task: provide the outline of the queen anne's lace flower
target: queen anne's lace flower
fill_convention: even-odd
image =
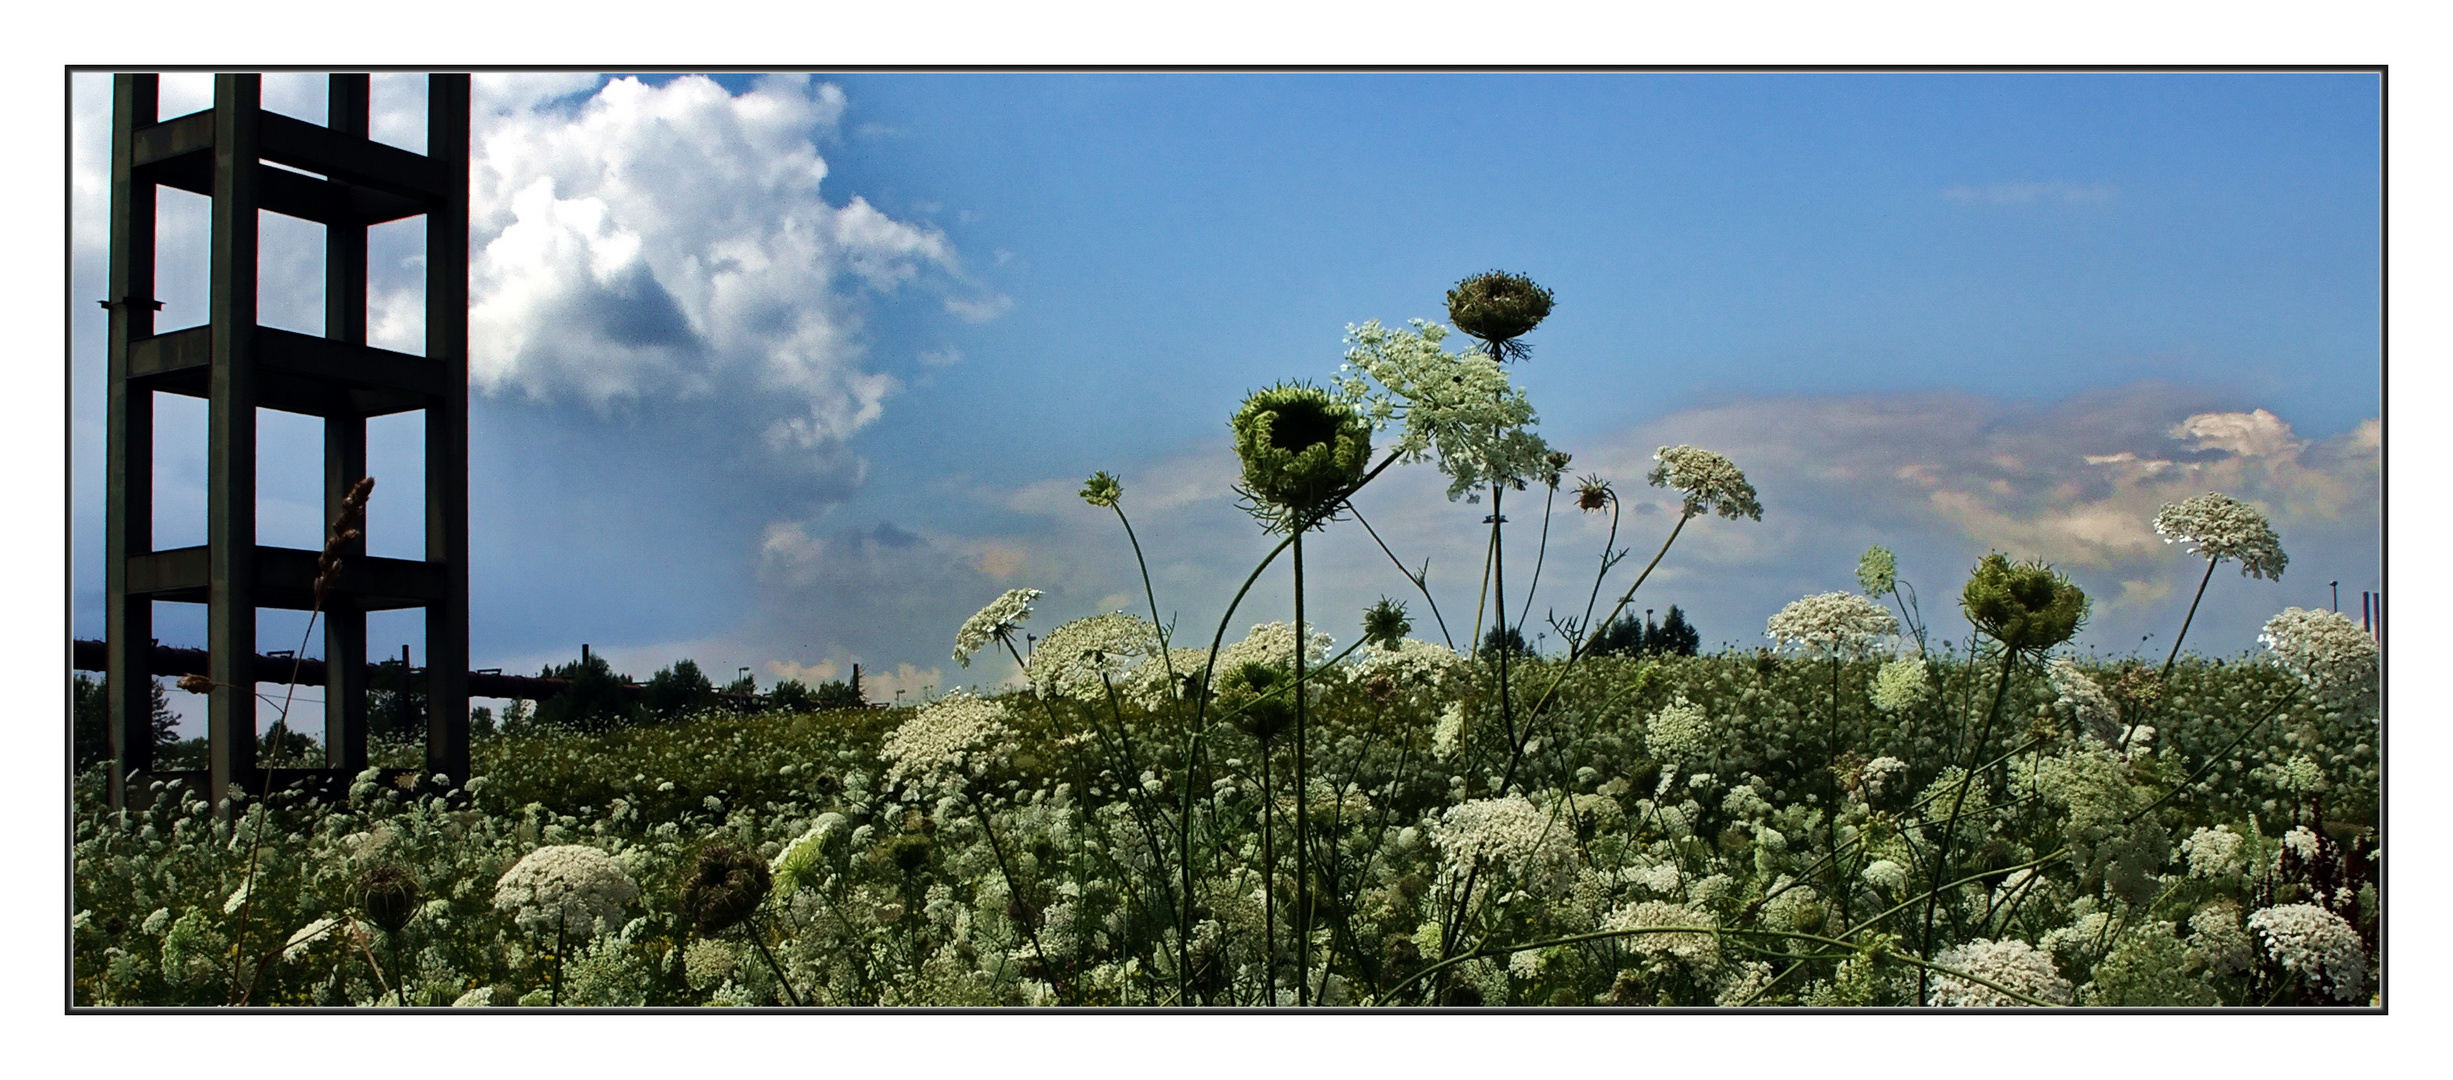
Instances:
[[[1518,485],[1549,470],[1549,447],[1529,429],[1537,420],[1524,391],[1510,385],[1505,369],[1485,354],[1449,354],[1440,345],[1448,329],[1416,318],[1410,331],[1386,329],[1376,320],[1348,328],[1346,361],[1335,384],[1339,393],[1379,430],[1400,419],[1404,428],[1391,449],[1401,463],[1413,463],[1435,454],[1439,470],[1452,479],[1446,496],[1452,501],[1494,483]]]
[[[1933,957],[1936,964],[1984,978],[2036,999],[2057,1004],[2068,1004],[2072,998],[2073,984],[2059,975],[2049,955],[2024,941],[1980,939],[1945,950]],[[1939,973],[1930,982],[1928,1005],[1950,1007],[1985,1007],[2028,1005],[1983,984]]]
[[[2289,560],[2267,518],[2251,505],[2219,493],[2210,492],[2161,507],[2152,527],[2168,543],[2187,543],[2190,549],[2216,561],[2229,557],[2240,561],[2243,575],[2277,581]]]
[[[639,890],[619,862],[601,850],[586,845],[554,845],[533,850],[499,878],[495,892],[495,908],[512,914],[520,929],[542,933],[559,928],[576,939],[591,936],[598,922],[616,923],[624,905],[639,896]]]
[[[1139,662],[1154,656],[1161,645],[1156,627],[1132,614],[1117,612],[1075,620],[1053,629],[1034,646],[1026,672],[1035,690],[1043,696],[1063,695],[1081,701],[1102,702],[1108,684],[1122,684],[1128,672]]]
[[[1006,723],[1007,714],[1003,705],[957,690],[919,709],[884,740],[879,753],[888,765],[885,779],[890,786],[911,779],[926,781],[970,767],[977,768],[1012,751],[1012,732]]]
[[[1866,865],[1860,873],[1864,880],[1880,889],[1894,892],[1904,888],[1908,880],[1908,868],[1892,859],[1880,859]]]
[[[2121,743],[2122,729],[2117,705],[2092,678],[2066,657],[2056,657],[2047,664],[2048,679],[2057,696],[2057,704],[2071,710],[2081,734],[2107,746],[2115,746]]]
[[[1681,694],[1651,717],[1646,724],[1646,743],[1652,755],[1663,760],[1679,760],[1698,756],[1708,747],[1713,733],[1711,722],[1702,706],[1694,704]]]
[[[1449,872],[1461,879],[1479,869],[1486,880],[1495,872],[1527,877],[1561,868],[1572,856],[1573,833],[1568,826],[1518,794],[1499,798],[1468,801],[1449,808],[1432,831],[1433,840],[1444,854]]]
[[[1876,648],[1883,639],[1898,633],[1897,619],[1865,596],[1837,591],[1803,597],[1790,603],[1767,621],[1767,636],[1784,645],[1796,645],[1810,656],[1854,657]]]
[[[1254,625],[1245,638],[1220,652],[1217,667],[1220,672],[1230,672],[1252,663],[1291,671],[1294,659],[1295,633],[1292,624],[1283,620]],[[1335,641],[1330,635],[1317,630],[1316,624],[1306,643],[1306,666],[1316,666],[1326,658]]]
[[[1886,712],[1903,712],[1920,704],[1931,696],[1926,660],[1921,657],[1907,657],[1886,662],[1877,672],[1870,696],[1876,707]]]
[[[1033,603],[1043,594],[1037,589],[1015,589],[1007,592],[972,616],[958,630],[953,659],[967,668],[972,655],[992,641],[1009,636],[1031,615]]]
[[[2246,972],[2254,961],[2252,941],[2242,922],[2238,906],[2229,900],[2219,900],[2202,906],[2191,917],[2190,951],[2193,958],[2204,966],[2209,974],[2220,977]]]
[[[1444,706],[1435,726],[1433,737],[1433,754],[1442,760],[1451,759],[1455,754],[1464,731],[1465,717],[1462,701],[1451,700]]]
[[[1719,960],[1718,937],[1708,931],[1718,925],[1717,916],[1712,912],[1687,904],[1658,901],[1641,901],[1625,905],[1612,912],[1605,920],[1603,929],[1616,931],[1661,928],[1699,928],[1696,932],[1656,932],[1631,934],[1622,939],[1626,948],[1639,954],[1674,957],[1700,968],[1710,968]]]
[[[2245,837],[2227,825],[2218,825],[2211,828],[2199,828],[2180,843],[2180,847],[2188,863],[2190,877],[2197,878],[2218,878],[2240,873],[2246,866]]]
[[[1740,470],[1725,456],[1689,445],[1659,447],[1654,458],[1661,463],[1647,475],[1651,486],[1672,488],[1685,493],[1683,512],[1690,517],[1708,511],[1733,520],[1742,516],[1760,521],[1762,512],[1755,490]]]
[[[1859,772],[1869,798],[1879,798],[1904,787],[1910,767],[1905,761],[1896,757],[1886,755],[1873,759],[1865,764]]]
[[[1896,559],[1891,551],[1880,546],[1872,546],[1862,555],[1855,574],[1861,588],[1868,596],[1877,596],[1893,590],[1896,585]]]
[[[2367,965],[2362,945],[2354,929],[2341,916],[2313,904],[2299,903],[2261,909],[2248,917],[2247,924],[2269,955],[2289,971],[2328,991],[2338,1001],[2358,1000],[2366,985]]]
[[[2337,708],[2373,700],[2376,694],[2379,652],[2375,639],[2345,616],[2328,610],[2291,607],[2267,621],[2259,638],[2276,664],[2300,680],[2320,701]]]
[[[1369,685],[1374,679],[1386,678],[1395,689],[1411,694],[1436,693],[1451,676],[1467,669],[1467,663],[1453,651],[1442,645],[1406,637],[1391,648],[1368,646],[1360,650],[1356,661],[1348,670],[1350,680],[1359,685]]]

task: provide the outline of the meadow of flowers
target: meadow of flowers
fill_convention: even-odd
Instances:
[[[2267,622],[2260,656],[2095,662],[2071,654],[2088,599],[2052,567],[1988,554],[1957,589],[1972,635],[1937,641],[1905,602],[1888,551],[1868,551],[1854,591],[1806,596],[1765,618],[1765,647],[1703,656],[1592,650],[1695,515],[1763,516],[1739,464],[1699,447],[1663,447],[1648,482],[1684,494],[1685,510],[1641,572],[1606,548],[1583,615],[1553,624],[1564,647],[1534,653],[1502,616],[1476,620],[1467,654],[1416,635],[1413,605],[1384,599],[1345,642],[1304,613],[1303,536],[1353,520],[1348,497],[1393,465],[1430,462],[1491,508],[1489,595],[1507,596],[1499,504],[1509,492],[1572,489],[1505,368],[1551,301],[1530,281],[1492,273],[1459,283],[1448,313],[1479,349],[1447,352],[1439,324],[1353,329],[1347,369],[1327,389],[1292,384],[1256,392],[1231,421],[1255,525],[1282,540],[1225,612],[1195,628],[1118,611],[1055,626],[1022,651],[1037,593],[1008,592],[951,634],[957,661],[1000,652],[1024,666],[1015,688],[891,709],[721,711],[593,733],[525,725],[475,740],[473,778],[363,775],[338,805],[283,793],[222,808],[158,782],[122,814],[107,810],[98,769],[74,786],[73,1000],[77,1005],[572,1006],[2362,1006],[2379,1002],[2379,648],[2338,613],[2288,609]],[[2194,557],[2272,578],[2287,566],[2279,539],[2256,508],[2212,493],[2166,507],[2155,528]],[[1253,591],[1289,587],[1297,623],[1236,618]],[[1123,483],[1101,472],[1081,492],[1132,534]],[[1617,514],[1609,482],[1573,482],[1577,512]],[[1446,626],[1423,579],[1407,575],[1427,613]]]

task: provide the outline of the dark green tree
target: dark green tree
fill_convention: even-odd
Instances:
[[[711,707],[716,701],[714,687],[695,662],[685,658],[657,672],[644,687],[640,700],[642,710],[657,721],[669,721]]]
[[[622,687],[628,682],[627,677],[615,674],[602,656],[591,655],[584,660],[546,669],[539,677],[568,680],[568,686],[561,692],[538,703],[534,723],[549,730],[558,728],[590,732],[600,732],[632,722],[639,709],[628,698]]]
[[[1697,654],[1701,635],[1688,623],[1679,606],[1672,605],[1658,629],[1647,633],[1645,643],[1645,652],[1679,656],[1693,656]]]
[[[72,673],[72,753],[75,767],[80,770],[110,759],[107,711],[107,677]],[[177,714],[172,710],[162,684],[156,680],[151,687],[151,717],[154,740],[157,746],[176,743]]]
[[[397,658],[379,662],[367,685],[367,722],[370,735],[398,739],[421,740],[424,736],[427,713],[427,689],[421,673],[408,668]]]

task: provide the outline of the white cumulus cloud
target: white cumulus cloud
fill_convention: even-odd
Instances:
[[[960,266],[951,242],[937,229],[893,219],[859,197],[830,203],[820,191],[829,170],[815,142],[839,123],[846,102],[840,89],[803,76],[765,77],[737,96],[708,78],[690,76],[655,87],[626,77],[594,89],[593,75],[480,75],[473,120],[471,374],[478,386],[546,399],[569,395],[605,411],[626,402],[721,395],[752,403],[749,417],[772,449],[835,459],[845,438],[877,418],[899,381],[862,367],[860,295],[891,292],[929,277],[959,281]]]

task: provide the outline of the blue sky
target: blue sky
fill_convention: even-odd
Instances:
[[[1233,506],[1224,419],[1252,388],[1335,373],[1347,323],[1441,317],[1442,290],[1487,267],[1529,273],[1559,296],[1516,375],[1540,412],[1542,434],[1629,498],[1620,542],[1650,551],[1669,523],[1641,478],[1655,446],[1686,441],[1728,453],[1763,491],[1764,521],[1691,525],[1635,606],[1687,608],[1708,642],[1762,643],[1763,620],[1796,595],[1845,587],[1866,544],[1893,546],[1937,629],[1964,633],[1951,602],[1969,564],[1990,547],[2052,558],[2098,599],[2082,649],[2161,654],[2195,587],[2199,568],[2146,530],[2156,505],[2213,487],[2255,502],[2273,517],[2293,562],[2278,584],[2218,573],[2188,640],[2212,654],[2246,651],[2267,615],[2378,585],[2379,86],[2366,75],[1501,75],[870,75],[480,79],[473,313],[472,624],[476,665],[529,670],[591,644],[639,677],[683,655],[719,672],[840,677],[857,660],[884,693],[1002,677],[948,660],[955,624],[1007,587],[1046,589],[1036,627],[1145,600],[1121,531],[1071,494],[1094,468],[1120,474],[1166,610],[1205,635],[1265,542]],[[1410,564],[1427,557],[1442,608],[1471,610],[1485,508],[1446,503],[1430,465],[1395,471],[1356,501]],[[101,318],[72,306],[73,606],[79,636],[100,636]],[[1344,641],[1364,603],[1411,590],[1367,538],[1343,525],[1312,546],[1315,619]],[[108,79],[75,80],[73,297],[99,296],[103,269],[96,191]],[[1596,521],[1561,512],[1534,612],[1581,602],[1602,537]],[[412,439],[377,433],[374,550],[415,528]],[[377,334],[408,347],[421,331],[402,315],[417,236],[378,237]],[[267,268],[267,322],[320,325],[311,257]],[[164,529],[201,501],[201,453],[165,458]],[[377,135],[414,129],[415,80],[379,81]],[[315,546],[304,501],[265,509],[265,541]],[[1539,514],[1511,497],[1511,606]],[[268,103],[320,119],[314,80],[268,81]],[[1235,621],[1290,617],[1281,573]],[[165,277],[166,328],[203,292]],[[200,241],[166,210],[165,265]],[[305,233],[271,224],[267,250],[306,252]],[[267,432],[311,444],[305,421]]]

